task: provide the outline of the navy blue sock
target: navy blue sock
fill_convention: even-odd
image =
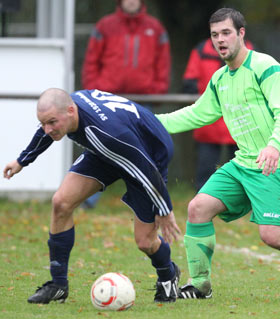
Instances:
[[[75,236],[74,225],[72,228],[66,231],[60,233],[54,234],[49,234],[49,238],[48,242],[50,255],[50,271],[52,278],[54,282],[60,285],[66,285],[67,283],[68,264],[71,250],[74,244]]]
[[[162,282],[168,281],[174,278],[175,274],[175,271],[174,266],[170,258],[170,247],[168,243],[164,241],[162,237],[160,235],[159,237],[161,241],[161,244],[157,252],[152,255],[148,255],[152,262],[152,264],[156,269],[159,281]]]

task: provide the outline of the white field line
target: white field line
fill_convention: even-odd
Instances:
[[[225,246],[218,244],[216,244],[216,249],[220,250],[221,251],[231,253],[242,254],[248,257],[248,256],[265,261],[269,263],[274,262],[280,263],[280,255],[278,252],[274,252],[268,255],[261,254],[251,250],[248,248],[237,248],[230,246]]]

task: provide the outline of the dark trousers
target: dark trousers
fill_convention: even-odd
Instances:
[[[202,187],[209,178],[216,170],[220,166],[234,157],[234,152],[238,149],[236,145],[227,144],[227,145],[218,144],[202,143],[197,142],[197,161],[195,182],[195,186],[197,191]]]

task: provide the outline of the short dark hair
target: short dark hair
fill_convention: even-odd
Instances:
[[[232,8],[221,8],[212,14],[209,20],[209,25],[212,25],[210,24],[215,23],[223,21],[229,18],[230,19],[231,19],[236,30],[239,32],[240,28],[244,27],[245,29],[246,23],[244,16],[238,11]]]

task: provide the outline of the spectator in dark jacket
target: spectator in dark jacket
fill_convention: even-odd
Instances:
[[[222,151],[224,146],[225,150],[225,154],[224,162],[234,157],[234,152],[238,149],[228,130],[224,122],[223,117],[214,123],[194,130],[193,136],[197,144],[197,163],[195,183],[196,190],[199,190],[214,172],[219,164],[222,164]],[[202,94],[204,91],[214,72],[224,65],[224,63],[220,58],[213,45],[210,37],[197,45],[191,52],[189,60],[187,64],[185,72],[183,76],[183,92],[190,94]],[[246,41],[246,45],[249,49],[253,49],[253,45],[248,41]],[[206,157],[208,161],[204,161]]]

